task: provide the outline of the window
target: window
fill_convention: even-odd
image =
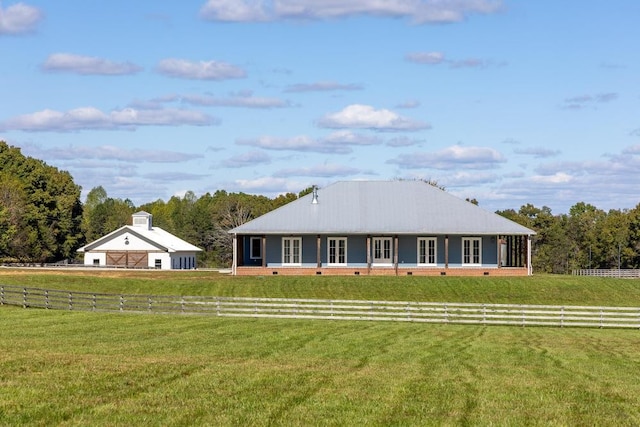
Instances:
[[[347,251],[347,238],[338,238],[332,237],[328,239],[328,265],[347,265],[347,259],[346,255]]]
[[[481,265],[481,238],[463,238],[462,242],[463,244],[463,254],[462,265]]]
[[[418,238],[418,265],[436,265],[437,261],[437,238]]]
[[[383,264],[392,264],[392,238],[388,237],[373,238],[373,262]]]
[[[283,265],[301,265],[301,258],[302,250],[301,243],[302,239],[298,237],[286,237],[282,239],[282,261]]]
[[[259,237],[251,237],[250,242],[250,258],[253,259],[261,259],[262,257],[262,239]]]
[[[161,269],[162,267],[162,260],[160,259],[155,259],[154,265],[156,269]]]

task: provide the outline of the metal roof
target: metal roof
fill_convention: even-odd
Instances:
[[[398,181],[347,181],[337,182],[317,191],[317,203],[312,203],[313,194],[305,195],[299,199],[233,229],[230,233],[243,234],[414,234],[531,235],[535,232],[510,220],[450,194],[423,181]]]

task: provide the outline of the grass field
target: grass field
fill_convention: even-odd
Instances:
[[[48,271],[37,269],[0,269],[0,283],[4,284],[76,291],[154,295],[194,295],[338,299],[490,303],[584,305],[640,306],[640,280],[554,275],[538,275],[527,277],[384,277],[366,276],[362,277],[300,276],[235,277],[208,271],[189,271],[63,270]]]
[[[0,314],[0,425],[381,425],[640,425],[640,330],[616,330],[465,326],[333,321],[235,319],[207,317],[61,312],[2,306]],[[197,295],[269,296],[450,301],[627,305],[640,306],[640,281],[542,276],[518,279],[392,278],[232,278],[204,272],[172,273],[149,272],[61,273],[53,274],[0,270],[0,283],[89,291]]]

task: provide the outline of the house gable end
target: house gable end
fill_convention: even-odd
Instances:
[[[150,250],[168,252],[169,248],[136,231],[134,227],[124,226],[82,248],[84,252],[92,251],[111,250],[141,250],[146,251]]]

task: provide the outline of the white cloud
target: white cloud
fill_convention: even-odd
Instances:
[[[372,106],[357,104],[353,104],[338,112],[326,115],[318,121],[318,125],[322,127],[342,129],[350,128],[369,129],[379,131],[414,131],[431,128],[427,123],[403,117],[392,111],[385,109],[376,109]]]
[[[481,172],[475,171],[471,172],[465,171],[459,171],[451,174],[447,174],[444,180],[445,187],[451,186],[454,187],[474,187],[483,184],[492,183],[498,180],[498,175],[491,172]]]
[[[155,149],[151,150],[142,150],[138,149],[130,150],[108,145],[100,146],[71,146],[43,149],[33,146],[24,147],[29,154],[38,158],[44,158],[58,160],[84,160],[73,167],[88,167],[92,169],[100,167],[107,167],[111,169],[115,167],[111,162],[140,163],[148,162],[151,163],[177,163],[204,157],[203,155]],[[93,163],[87,162],[86,160],[96,160],[99,162]]]
[[[83,107],[63,112],[48,109],[41,111],[15,117],[0,123],[0,130],[18,130],[31,132],[46,131],[60,132],[98,129],[107,130],[132,130],[140,126],[170,126],[187,125],[204,126],[217,124],[219,120],[200,112],[186,110],[170,109],[139,110],[131,108],[127,108],[119,110],[114,110],[107,114],[94,107]]]
[[[331,91],[350,91],[361,90],[364,88],[360,85],[356,84],[343,84],[335,82],[329,81],[321,81],[317,82],[308,84],[300,83],[288,86],[285,90],[285,92],[309,92],[318,91],[322,92]]]
[[[157,67],[157,71],[170,77],[200,80],[222,80],[243,78],[246,77],[246,71],[239,67],[224,62],[214,61],[199,61],[197,62],[180,59],[171,58],[160,61]]]
[[[445,61],[445,57],[443,53],[439,52],[416,52],[405,55],[405,59],[410,62],[421,64],[437,65],[442,63]]]
[[[266,9],[264,2],[260,0],[208,0],[200,10],[200,16],[205,19],[216,21],[245,22],[255,22],[268,21],[272,19],[269,13]]]
[[[408,18],[415,24],[453,22],[461,21],[470,14],[487,14],[494,13],[501,9],[502,1],[498,0],[354,0],[347,1],[341,0],[230,0],[208,0],[201,9],[200,14],[205,19],[217,21],[251,22],[272,21],[285,19],[308,20],[317,20],[366,15],[393,18]]]
[[[410,109],[419,107],[421,105],[419,101],[417,100],[408,100],[406,101],[401,103],[396,106],[396,108],[405,109]]]
[[[489,169],[494,167],[498,164],[506,161],[501,153],[491,148],[485,147],[467,147],[456,145],[437,152],[417,152],[409,154],[403,154],[387,161],[387,163],[394,164],[404,168],[419,168],[448,170],[458,167],[463,167],[469,169]]]
[[[514,153],[519,154],[528,155],[532,156],[536,158],[544,158],[553,157],[559,155],[562,151],[549,149],[544,147],[532,147],[528,148],[518,148],[514,150]]]
[[[630,146],[626,148],[622,151],[624,153],[622,154],[635,155],[640,155],[640,144],[635,144],[637,145]]]
[[[531,177],[531,181],[535,183],[550,184],[562,184],[571,182],[573,180],[572,176],[566,173],[562,172],[558,172],[552,175],[539,175]]]
[[[255,150],[234,156],[233,156],[223,161],[222,164],[225,167],[233,168],[250,167],[255,166],[259,164],[269,164],[271,160],[270,156],[262,151]]]
[[[309,167],[284,169],[279,171],[274,174],[275,177],[282,177],[299,176],[318,177],[328,178],[335,177],[342,177],[349,176],[361,173],[360,169],[348,166],[335,164],[326,164],[322,165],[318,165]]]
[[[291,105],[288,101],[277,98],[261,97],[256,97],[250,92],[225,97],[217,97],[209,95],[181,95],[176,97],[176,99],[188,104],[202,106],[227,107],[235,107],[259,109],[265,109],[289,107]]]
[[[607,103],[616,100],[618,97],[618,93],[608,92],[606,93],[591,94],[577,95],[572,97],[566,98],[563,102],[563,109],[578,110],[597,104]]]
[[[285,138],[266,136],[250,139],[240,139],[235,142],[239,145],[244,145],[257,147],[270,150],[286,150],[308,152],[343,154],[349,153],[353,150],[348,146],[326,143],[320,139],[314,139],[303,135],[293,137]]]
[[[454,60],[446,59],[444,54],[441,52],[415,52],[404,55],[406,61],[418,64],[433,65],[447,64],[451,68],[455,69],[460,68],[484,68],[493,65],[502,66],[506,63],[476,58],[470,58],[459,60]]]
[[[37,25],[42,19],[44,16],[40,9],[23,3],[18,3],[3,9],[1,2],[0,3],[0,34],[15,35],[34,31]]]
[[[297,193],[308,187],[310,183],[297,181],[292,180],[288,178],[266,177],[260,177],[262,178],[250,179],[243,179],[237,180],[230,184],[231,189],[235,191],[241,191],[251,193],[263,194],[268,193],[274,195],[290,192]]]
[[[358,145],[362,146],[375,145],[382,143],[381,139],[374,136],[359,134],[353,132],[348,130],[339,130],[341,131],[336,131],[327,136],[324,140],[327,144],[334,145]]]
[[[347,154],[352,152],[351,146],[366,146],[380,144],[383,142],[378,138],[354,133],[350,131],[337,131],[324,138],[313,138],[303,135],[286,138],[278,137],[264,136],[256,138],[242,139],[237,140],[236,144],[256,147],[269,150],[286,150],[304,152],[310,152],[334,154]]]
[[[416,145],[420,144],[424,142],[424,140],[412,139],[405,136],[401,136],[399,137],[390,139],[387,143],[386,145],[392,147],[404,147]]]
[[[152,180],[155,182],[164,182],[173,183],[177,181],[188,181],[199,180],[208,176],[209,175],[188,173],[177,171],[163,171],[161,172],[156,172],[143,174],[139,175],[144,178]],[[181,193],[183,197],[186,191]]]
[[[118,63],[95,57],[84,56],[66,53],[57,53],[49,56],[42,66],[45,71],[66,72],[70,72],[85,75],[118,75],[135,74],[143,69],[133,63],[127,62]]]

